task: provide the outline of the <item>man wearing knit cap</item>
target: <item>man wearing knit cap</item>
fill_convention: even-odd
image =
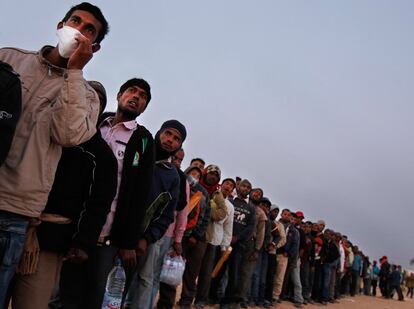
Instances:
[[[186,231],[186,235],[184,244],[187,262],[185,271],[183,277],[183,287],[180,301],[179,303],[182,309],[190,307],[196,295],[197,289],[196,280],[199,274],[205,252],[207,247],[206,236],[206,231],[210,220],[218,221],[223,219],[227,213],[225,203],[221,204],[217,207],[212,208],[210,204],[210,198],[214,198],[213,193],[217,191],[219,187],[219,183],[221,176],[221,169],[216,165],[211,164],[206,167],[200,180],[197,185],[202,187],[200,191],[207,193],[206,198],[207,203],[200,209],[200,213],[197,222],[196,227],[190,231]]]
[[[152,221],[144,232],[143,237],[138,241],[143,245],[137,247],[137,255],[140,256],[136,271],[132,273],[133,279],[129,288],[125,304],[125,308],[137,309],[140,308],[153,308],[156,296],[152,293],[154,285],[158,283],[164,256],[167,250],[159,251],[163,245],[163,238],[170,224],[174,222],[174,216],[179,198],[180,188],[180,179],[176,167],[171,163],[172,157],[182,146],[187,134],[186,129],[183,124],[176,120],[168,120],[162,124],[160,129],[155,136],[155,157],[156,159],[149,198],[149,202],[153,203],[162,195],[169,194],[169,200],[166,205],[160,216],[156,218]]]
[[[253,235],[255,230],[256,213],[255,208],[252,204],[247,202],[246,200],[251,190],[251,183],[246,179],[242,180],[237,188],[237,197],[233,200],[234,212],[233,234],[231,243],[233,250],[228,261],[228,282],[225,293],[225,297],[221,301],[221,308],[228,308],[232,306],[239,306],[240,303],[244,301],[244,295],[242,295],[243,284],[242,271],[242,265],[246,263],[249,258],[251,253],[254,249],[255,244],[253,239]]]
[[[88,301],[94,302],[92,306],[83,306],[87,308],[100,308],[108,275],[113,266],[114,256],[118,255],[122,258],[123,265],[127,270],[135,268],[137,261],[137,251],[142,255],[146,248],[146,241],[144,237],[144,219],[149,204],[149,195],[152,182],[155,158],[155,149],[154,140],[150,132],[144,127],[137,123],[136,118],[145,111],[151,99],[151,87],[143,78],[132,78],[121,85],[116,98],[118,105],[116,113],[104,113],[100,118],[98,127],[103,138],[111,150],[117,162],[117,180],[116,194],[111,204],[110,209],[100,233],[92,261],[81,270],[84,277],[89,274],[93,274],[88,280],[88,288],[82,291],[83,295],[87,295]],[[78,299],[75,296],[68,294],[65,299],[70,303]],[[71,275],[70,270],[66,274]],[[84,280],[79,278],[78,282]]]

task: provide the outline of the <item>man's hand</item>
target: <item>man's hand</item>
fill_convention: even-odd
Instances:
[[[267,249],[269,251],[270,251],[276,248],[276,247],[275,243],[271,242],[273,243],[269,243]]]
[[[233,236],[231,241],[231,245],[234,245],[236,242],[237,244],[238,238],[237,236]]]
[[[72,248],[69,249],[66,255],[66,259],[71,262],[73,263],[80,264],[84,262],[88,259],[88,254],[84,251],[81,249],[72,247]]]
[[[135,250],[124,249],[120,249],[119,252],[120,255],[122,259],[124,267],[127,268],[133,268],[137,265],[137,261],[136,254]]]
[[[177,255],[182,255],[182,244],[178,242],[174,242],[173,245],[173,247]]]
[[[73,53],[68,60],[67,69],[77,69],[82,70],[84,67],[90,60],[93,56],[93,52],[92,45],[89,39],[82,35],[77,35],[76,39],[79,43],[77,48]]]
[[[198,242],[196,238],[192,236],[191,236],[188,238],[188,242],[189,246],[195,246],[197,243]]]
[[[147,249],[148,243],[146,239],[144,238],[140,239],[139,238],[138,244],[136,250],[136,255],[139,256],[143,256],[145,253]]]
[[[249,260],[252,261],[257,261],[259,255],[258,251],[255,251],[250,255]]]

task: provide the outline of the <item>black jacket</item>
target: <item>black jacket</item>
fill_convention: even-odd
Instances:
[[[6,63],[0,61],[0,167],[6,158],[10,148],[13,138],[16,126],[20,116],[21,108],[21,84],[17,73],[13,71],[12,67]]]
[[[40,247],[44,250],[63,253],[70,247],[77,247],[87,251],[95,246],[116,192],[117,180],[117,162],[110,148],[102,138],[98,130],[95,135],[88,141],[76,147],[64,148],[58,166],[55,178],[44,213],[58,214],[72,220],[72,224],[59,224],[44,222],[37,228]]]
[[[154,140],[150,132],[143,126],[137,125],[137,129],[132,134],[127,144],[125,149],[121,179],[119,186],[118,201],[110,236],[113,244],[122,249],[135,249],[140,238],[145,237],[141,232],[144,221],[146,211],[149,205],[149,193],[151,188],[155,159],[155,151]],[[102,115],[101,120],[114,115],[114,113],[106,113]]]

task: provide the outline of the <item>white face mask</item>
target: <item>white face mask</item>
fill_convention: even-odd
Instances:
[[[78,46],[78,41],[76,41],[75,37],[79,36],[77,35],[82,35],[77,29],[67,26],[63,26],[63,27],[57,30],[56,34],[58,38],[59,42],[58,45],[58,49],[60,56],[64,58],[68,58],[71,56]]]

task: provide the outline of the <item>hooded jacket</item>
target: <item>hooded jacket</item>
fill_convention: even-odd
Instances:
[[[11,66],[6,63],[0,61],[0,146],[0,166],[2,165],[9,151],[11,145],[15,130],[21,111],[21,83],[18,74],[13,70]]]
[[[0,48],[0,60],[9,63],[20,76],[22,87],[22,111],[9,152],[3,164],[0,168],[0,210],[31,217],[38,217],[45,207],[63,147],[72,147],[88,140],[96,133],[95,125],[98,117],[99,103],[98,96],[91,86],[84,80],[82,70],[69,70],[55,66],[44,58],[45,53],[49,52],[53,47],[45,46],[38,53],[14,48]]]
[[[176,167],[171,163],[167,161],[173,153],[169,153],[161,148],[159,137],[160,135],[160,130],[155,137],[155,155],[157,160],[155,164],[153,177],[152,178],[152,184],[149,196],[149,204],[153,202],[158,196],[164,192],[170,193],[171,199],[159,218],[153,221],[145,232],[144,236],[148,243],[154,243],[163,237],[167,230],[170,224],[174,222],[175,212],[179,200],[180,190],[180,178]]]

